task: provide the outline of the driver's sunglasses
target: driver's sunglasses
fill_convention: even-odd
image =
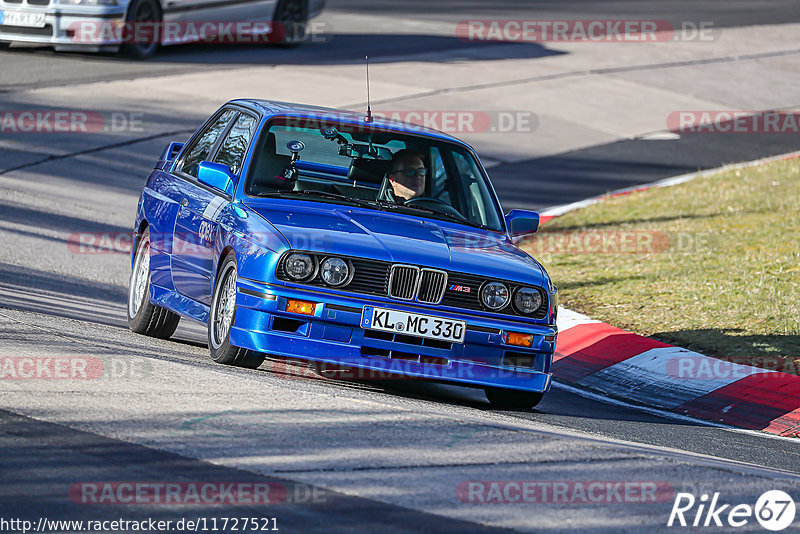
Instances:
[[[426,168],[419,168],[417,169],[405,169],[396,171],[396,174],[399,174],[409,179],[414,177],[423,178],[426,176],[427,170]]]

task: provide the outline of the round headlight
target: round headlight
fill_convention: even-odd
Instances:
[[[350,269],[346,261],[336,257],[330,257],[323,261],[320,268],[320,274],[323,281],[330,286],[339,286],[347,282],[350,276]]]
[[[484,305],[493,310],[499,310],[506,306],[509,300],[509,293],[508,289],[504,284],[497,282],[491,282],[484,286],[481,292],[481,298]]]
[[[538,310],[542,303],[542,297],[539,291],[533,288],[523,287],[516,291],[514,299],[514,305],[518,311],[524,314],[530,314]]]
[[[293,253],[288,256],[285,261],[285,271],[288,277],[295,280],[302,280],[310,278],[313,274],[314,270],[314,261],[311,256],[305,254]]]

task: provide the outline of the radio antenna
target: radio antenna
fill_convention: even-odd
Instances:
[[[370,94],[369,71],[369,67],[368,56],[365,56],[366,71],[367,97],[367,114],[365,118],[365,122],[369,123],[373,122],[373,120],[370,103]]]

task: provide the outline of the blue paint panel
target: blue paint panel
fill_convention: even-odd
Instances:
[[[183,188],[184,194],[176,219],[173,236],[174,257],[173,266],[174,285],[179,292],[197,301],[210,305],[211,297],[211,277],[214,264],[214,246],[218,229],[217,220],[222,207],[228,203],[217,195],[190,182],[186,182]]]
[[[177,313],[181,314],[182,316],[198,322],[206,324],[208,320],[209,312],[209,307],[188,298],[176,292],[160,287],[151,284],[151,302]]]
[[[322,339],[330,341],[334,341],[344,343],[349,343],[352,335],[352,328],[345,328],[329,325],[325,325],[322,335]]]

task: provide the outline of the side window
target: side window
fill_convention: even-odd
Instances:
[[[501,224],[495,211],[491,210],[487,211],[487,206],[492,206],[492,195],[474,159],[465,153],[453,150],[452,156],[462,182],[465,186],[468,195],[467,204],[469,212],[468,217],[473,221],[495,228],[500,228]]]
[[[255,132],[257,122],[255,118],[246,114],[241,114],[229,132],[215,157],[214,162],[228,165],[237,176],[240,172],[242,163],[249,144]]]
[[[184,159],[180,170],[189,175],[196,177],[199,163],[206,160],[219,136],[225,129],[236,112],[232,110],[227,110],[201,135],[190,149]]]
[[[430,174],[432,178],[431,196],[439,199],[451,205],[450,195],[448,189],[448,179],[442,157],[439,149],[435,147],[431,147],[431,152],[430,163],[431,169]]]

